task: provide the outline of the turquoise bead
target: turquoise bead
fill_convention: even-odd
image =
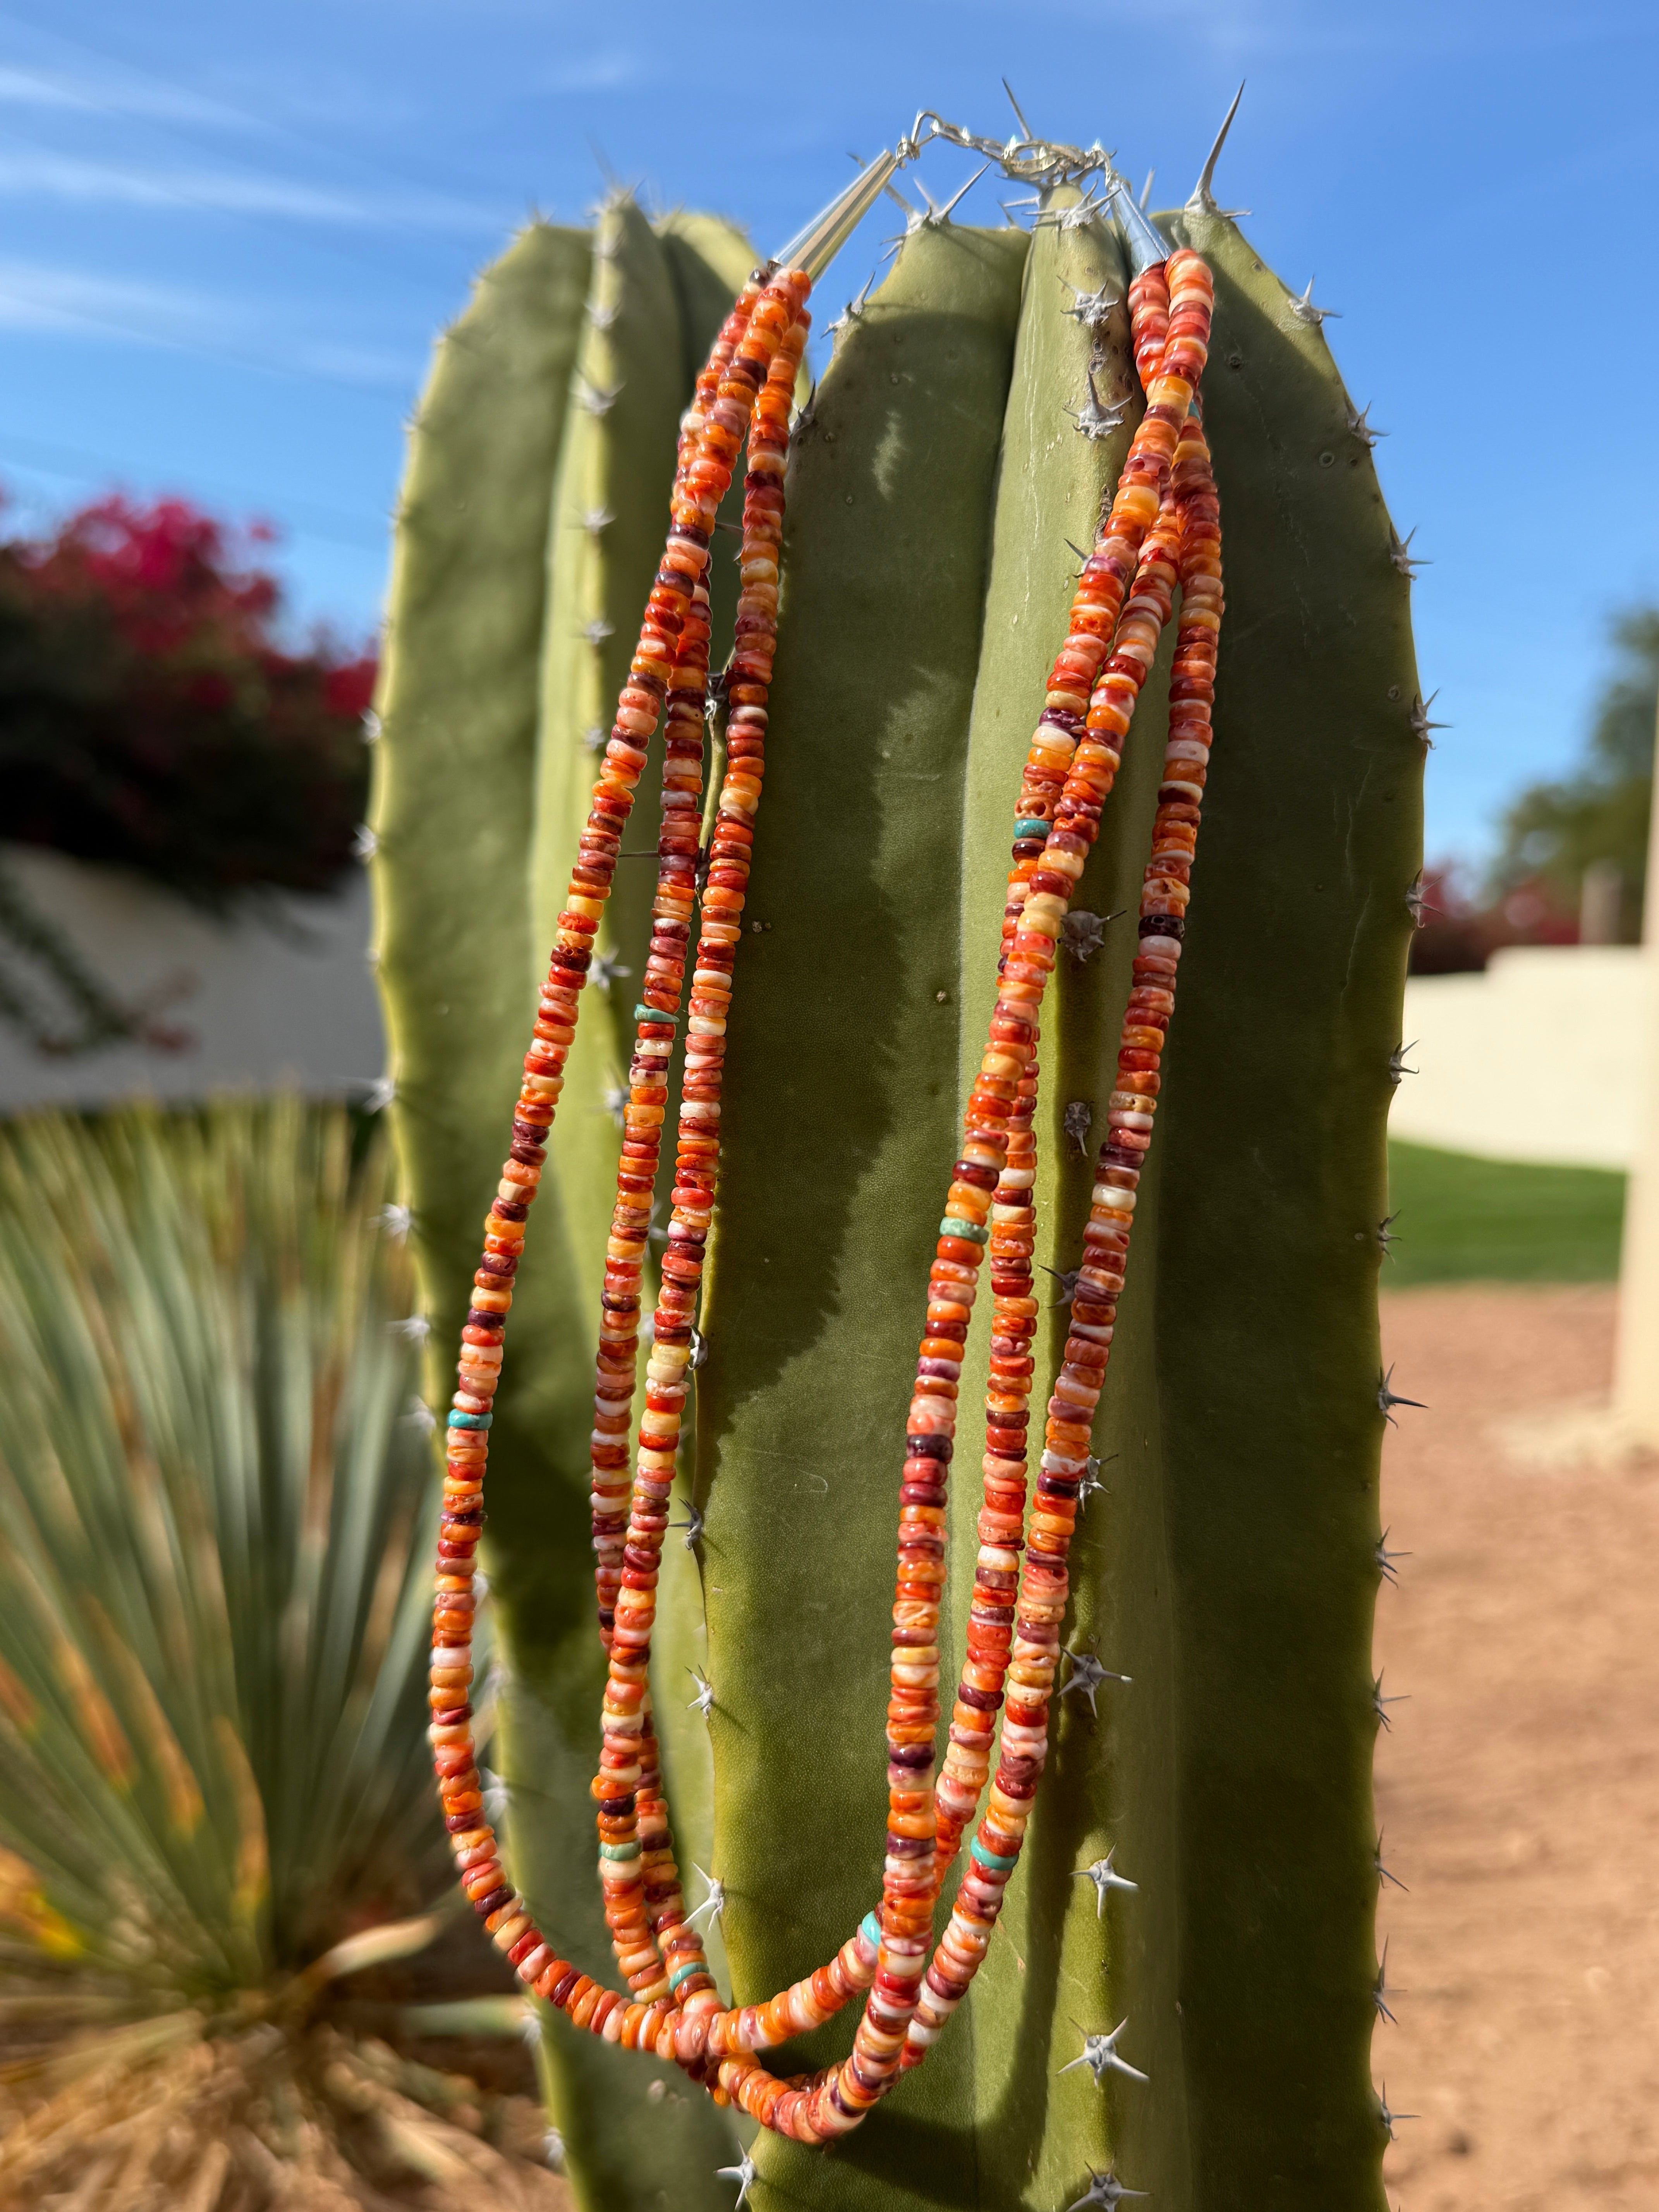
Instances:
[[[1004,1872],[1012,1871],[1018,1863],[1015,1856],[1001,1856],[990,1851],[976,1836],[970,1840],[969,1848],[970,1855],[981,1865],[991,1870]]]
[[[678,1023],[679,1017],[678,1012],[668,1012],[641,1002],[635,1006],[635,1017],[637,1022],[653,1023],[672,1026]]]
[[[860,1924],[860,1931],[873,1948],[879,1948],[882,1939],[882,1932],[878,1914],[874,1910],[867,1913]]]
[[[493,1414],[482,1414],[452,1409],[447,1416],[447,1425],[451,1428],[488,1430],[493,1423]]]
[[[692,1960],[680,1965],[670,1977],[669,1988],[671,1995],[678,1989],[681,1983],[699,1973],[705,1973],[708,1971],[702,1960]]]
[[[989,1227],[956,1217],[946,1216],[940,1223],[938,1233],[942,1237],[957,1237],[982,1245],[988,1243]]]
[[[614,1844],[601,1843],[599,1847],[602,1857],[617,1862],[626,1862],[640,1857],[642,1846],[636,1838],[631,1841]]]
[[[1036,817],[1018,817],[1014,825],[1014,833],[1017,838],[1024,839],[1040,836],[1046,839],[1052,825],[1047,820]]]

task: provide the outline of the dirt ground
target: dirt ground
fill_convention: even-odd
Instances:
[[[1606,1391],[1611,1361],[1613,1291],[1597,1288],[1420,1289],[1386,1300],[1382,1328],[1395,1389],[1428,1407],[1401,1411],[1387,1448],[1383,1500],[1400,1583],[1381,1593],[1376,1647],[1392,1726],[1378,1747],[1378,1805],[1386,1864],[1407,1888],[1385,1888],[1380,1917],[1396,2024],[1378,2026],[1373,2069],[1401,2119],[1389,2164],[1389,2202],[1408,2212],[1652,2212],[1659,2189],[1659,1460],[1601,1463],[1589,1447],[1529,1465],[1526,1437],[1560,1428],[1554,1410]],[[1521,1425],[1520,1456],[1500,1431]]]

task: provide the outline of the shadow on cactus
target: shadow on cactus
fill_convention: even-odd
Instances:
[[[123,1110],[92,1125],[57,1115],[21,1120],[0,1135],[0,1473],[7,1542],[0,1569],[0,1727],[9,1785],[0,1808],[0,2202],[188,2205],[347,2204],[494,2182],[504,2204],[559,2201],[522,2104],[513,2137],[503,2100],[404,2059],[363,2025],[390,2026],[397,2008],[364,1996],[407,1994],[392,1962],[425,1959],[444,1938],[442,1848],[419,1757],[427,1434],[410,1419],[416,1351],[394,1325],[409,1312],[410,1267],[382,1226],[384,1154],[343,1113],[281,1100],[178,1115]]]
[[[549,2084],[584,2206],[730,2205],[877,2212],[1157,2202],[1215,2212],[1257,2194],[1296,2212],[1376,2212],[1388,2120],[1369,2074],[1377,2002],[1369,1640],[1377,1571],[1384,1133],[1419,851],[1422,726],[1399,545],[1315,308],[1274,278],[1201,184],[1187,210],[1147,220],[1098,150],[989,143],[922,118],[1035,186],[1032,228],[978,230],[918,210],[885,283],[848,307],[811,407],[788,419],[804,298],[849,212],[841,204],[742,290],[673,441],[664,363],[684,359],[663,240],[628,201],[606,210],[579,332],[556,349],[553,292],[525,293],[529,237],[479,291],[465,351],[441,358],[416,439],[383,695],[375,860],[399,1151],[434,1346],[428,1388],[451,1399],[430,1698],[441,1800],[468,1897],[549,2017]],[[486,1805],[475,1762],[471,1595],[489,1462],[489,1559],[510,1664],[500,1721],[506,1821]],[[747,424],[735,647],[722,674],[717,514]],[[540,517],[497,395],[538,336]],[[988,1360],[982,1510],[965,1492],[957,1390]],[[763,2124],[739,2157],[698,2088]],[[627,392],[653,409],[654,446],[611,426]],[[500,480],[501,504],[444,507],[444,486]],[[511,652],[480,645],[510,605]]]

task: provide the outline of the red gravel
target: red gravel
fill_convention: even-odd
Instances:
[[[1389,2201],[1410,2212],[1650,2212],[1659,2203],[1659,1650],[1654,1592],[1659,1562],[1659,1462],[1521,1472],[1492,1434],[1500,1424],[1606,1389],[1611,1363],[1613,1291],[1597,1288],[1425,1288],[1385,1300],[1382,1330],[1397,1390],[1427,1402],[1427,1412],[1401,1410],[1386,1451],[1383,1502],[1401,1584],[1380,1595],[1376,1648],[1386,1693],[1407,1692],[1378,1747],[1378,1808],[1387,1864],[1410,1888],[1385,1890],[1380,1917],[1398,2026],[1378,2025],[1373,2069],[1402,2119],[1389,2163]]]

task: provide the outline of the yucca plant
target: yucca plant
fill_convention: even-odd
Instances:
[[[495,2185],[503,2204],[555,2202],[538,2125],[520,2129],[523,2157],[503,2136],[504,2106],[359,2035],[343,2004],[356,1972],[424,1949],[439,1933],[445,1871],[420,1735],[427,1436],[410,1413],[414,1379],[407,1260],[383,1223],[384,1153],[344,1113],[283,1098],[181,1115],[131,1109],[94,1124],[54,1115],[13,1123],[0,1141],[0,1728],[8,1784],[0,1808],[0,2202],[220,2208],[380,2203],[404,2184]]]

